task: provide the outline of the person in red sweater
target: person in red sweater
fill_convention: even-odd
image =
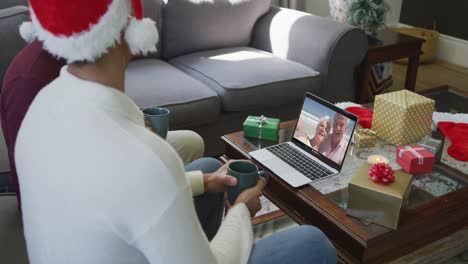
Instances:
[[[10,164],[10,179],[13,190],[17,193],[18,205],[21,212],[20,192],[19,189],[18,178],[15,165],[14,152],[16,138],[22,122],[27,111],[32,102],[41,89],[54,80],[59,74],[61,68],[65,65],[65,61],[60,59],[56,59],[46,51],[42,49],[42,43],[36,40],[20,51],[11,63],[4,77],[0,99],[0,107],[1,123],[4,136],[8,151],[8,156]]]

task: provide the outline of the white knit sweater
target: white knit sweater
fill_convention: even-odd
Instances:
[[[125,263],[247,263],[253,240],[249,213],[245,204],[239,204],[230,210],[218,233],[211,243],[208,242],[198,221],[193,204],[191,186],[184,174],[183,163],[169,144],[144,128],[143,116],[136,105],[124,94],[115,89],[74,77],[63,67],[60,77],[43,89],[33,102],[23,122],[17,139],[15,156],[22,194],[24,226],[29,258],[31,264],[78,263],[82,264]],[[200,191],[200,176],[192,175],[191,181]]]

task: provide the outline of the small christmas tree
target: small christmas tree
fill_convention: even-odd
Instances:
[[[351,0],[351,2],[347,14],[349,24],[359,27],[369,34],[374,35],[377,29],[381,27],[384,23],[385,17],[390,7],[382,0]]]

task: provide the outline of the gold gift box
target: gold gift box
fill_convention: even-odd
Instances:
[[[354,134],[354,144],[359,148],[367,148],[374,147],[376,144],[377,137],[376,136],[376,132],[372,130],[368,129],[365,129],[359,126],[358,126]]]
[[[379,184],[375,183],[370,179],[369,174],[370,164],[365,163],[353,177],[348,187],[349,197],[348,199],[347,214],[364,220],[373,223],[393,229],[397,229],[400,212],[409,191],[412,179],[412,175],[404,172],[400,170],[395,172],[395,181],[388,185]]]
[[[435,101],[426,97],[420,95],[407,90],[400,91],[383,94],[376,96],[374,105],[373,124],[372,129],[376,132],[378,137],[384,139],[389,142],[396,145],[405,145],[416,142],[426,135],[430,134],[432,127],[432,118],[434,110]]]

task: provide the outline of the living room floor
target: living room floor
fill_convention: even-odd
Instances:
[[[419,66],[416,85],[416,91],[421,91],[443,85],[449,85],[468,92],[468,68],[452,64],[442,61],[435,61],[434,63],[428,64],[423,64]],[[393,63],[393,85],[387,89],[390,91],[401,89],[404,85],[404,81],[406,76],[406,65],[397,63]]]
[[[416,87],[416,91],[421,91],[444,85],[449,85],[468,92],[468,69],[460,66],[441,61],[435,61],[434,63],[428,64],[423,64],[419,66]],[[254,226],[254,234],[256,239],[260,239],[280,230],[296,225],[294,221],[287,216],[283,216],[274,220]],[[393,63],[393,85],[385,90],[388,91],[393,91],[402,89],[404,86],[404,82],[406,75],[406,64]],[[451,258],[443,262],[442,264],[468,264],[468,252],[465,252],[464,254]]]

